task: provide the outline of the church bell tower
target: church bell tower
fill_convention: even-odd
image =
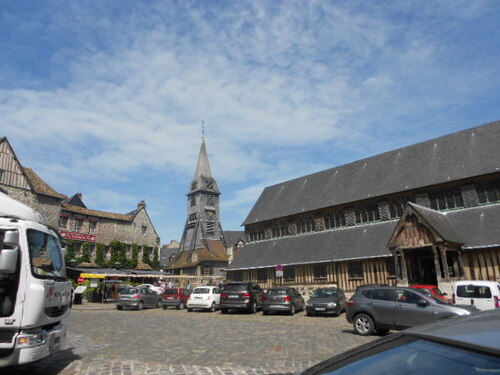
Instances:
[[[207,152],[204,137],[203,137],[195,174],[191,184],[190,189],[187,195],[188,199],[187,218],[180,246],[180,251],[191,251],[205,247],[201,240],[220,240],[223,235],[220,221],[219,200],[220,192],[218,188],[216,180],[212,176]]]

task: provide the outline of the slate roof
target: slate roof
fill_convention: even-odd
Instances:
[[[245,240],[245,232],[243,231],[224,231],[223,233],[226,244],[230,247],[238,243],[238,241],[242,239]]]
[[[378,155],[334,168],[271,186],[266,187],[242,225],[250,224],[329,207],[416,189],[481,175],[500,172],[500,154],[498,150],[500,142],[500,121],[484,125]]]
[[[63,199],[67,198],[65,195],[61,194],[56,191],[51,187],[34,172],[31,168],[23,167],[23,170],[31,185],[37,194],[40,194],[56,198]]]
[[[287,265],[308,264],[327,262],[352,260],[362,258],[393,256],[386,246],[396,225],[396,221],[391,221],[376,224],[352,227],[329,231],[317,232],[313,234],[281,238],[281,239],[247,243],[230,265],[226,269],[230,271],[241,269],[247,269],[273,267],[279,264]]]
[[[93,210],[77,206],[72,205],[67,203],[63,203],[62,206],[63,210],[75,213],[92,216],[111,219],[132,222],[135,216],[134,214],[120,214],[108,212]]]
[[[336,230],[319,232],[307,235],[286,237],[279,239],[247,243],[235,259],[226,269],[230,271],[269,267],[273,267],[277,264],[289,265],[344,261],[389,256],[393,254],[388,250],[387,245],[399,221],[393,220],[372,224],[348,227]],[[495,204],[445,212],[439,212],[416,205],[411,205],[435,229],[448,241],[461,243],[463,249],[475,249],[491,247],[500,247],[500,204]]]

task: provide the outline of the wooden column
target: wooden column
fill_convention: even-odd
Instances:
[[[408,279],[407,268],[404,251],[401,250],[400,255],[401,253],[401,259],[402,277],[402,281],[404,284],[408,284]]]
[[[438,281],[443,278],[443,275],[441,273],[441,269],[439,260],[439,256],[438,251],[435,245],[433,243],[432,248],[434,261],[436,272],[436,274]]]
[[[402,278],[400,267],[399,264],[399,256],[397,248],[396,250],[395,248],[393,257],[395,266],[395,272],[397,280]],[[389,275],[387,271],[387,268],[386,270],[386,274]]]
[[[442,263],[443,265],[444,277],[445,281],[450,281],[447,259],[446,255],[447,249],[446,245],[442,245],[444,246],[440,249]]]

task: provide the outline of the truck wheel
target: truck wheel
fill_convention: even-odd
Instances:
[[[371,334],[374,332],[375,328],[373,320],[369,315],[365,314],[358,314],[355,318],[353,324],[354,329],[358,334],[362,336],[366,336]]]
[[[178,310],[183,310],[185,306],[184,306],[183,302],[180,302],[178,306],[177,307]]]

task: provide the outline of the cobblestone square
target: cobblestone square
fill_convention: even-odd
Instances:
[[[254,315],[235,313],[224,315],[219,312],[190,312],[171,309],[166,310],[158,309],[117,311],[113,305],[86,304],[75,306],[70,316],[65,322],[68,329],[68,335],[64,349],[49,359],[21,368],[10,371],[15,374],[74,375],[120,375],[205,374],[291,374],[307,368],[325,359],[376,338],[357,336],[343,314],[339,317],[307,317],[302,311],[294,316],[280,315],[263,316],[260,312]]]

